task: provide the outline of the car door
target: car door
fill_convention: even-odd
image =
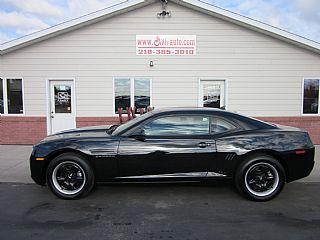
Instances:
[[[235,122],[225,117],[212,115],[214,116],[211,116],[210,131],[216,144],[216,149],[217,151],[215,156],[214,163],[210,166],[211,168],[207,171],[210,173],[215,173],[206,175],[209,176],[215,176],[216,174],[229,175],[232,173],[232,168],[233,170],[236,163],[236,157],[237,145],[238,141],[234,134],[236,134],[243,129]]]
[[[207,170],[211,168],[216,151],[215,143],[209,131],[210,121],[210,116],[191,114],[176,114],[174,115],[167,115],[154,118],[142,126],[137,127],[131,135],[136,135],[141,136],[141,132],[144,137],[132,137],[128,136],[121,139],[118,151],[118,163],[121,176],[148,176],[156,175],[160,177],[177,176],[190,176],[194,177],[206,175]]]

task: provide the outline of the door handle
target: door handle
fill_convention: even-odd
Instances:
[[[205,148],[211,146],[211,144],[209,143],[204,142],[200,142],[198,145],[198,147],[203,148]]]

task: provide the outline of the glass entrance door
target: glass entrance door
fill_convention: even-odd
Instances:
[[[73,85],[73,81],[50,81],[50,114],[51,134],[61,131],[71,129],[76,127],[76,124],[74,106],[75,106],[74,101],[73,93],[74,89]]]

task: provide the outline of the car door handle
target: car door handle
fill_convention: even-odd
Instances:
[[[205,148],[211,146],[211,144],[209,143],[204,142],[200,142],[198,145],[198,147],[203,148]]]

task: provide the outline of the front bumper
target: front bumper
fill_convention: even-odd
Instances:
[[[31,177],[35,182],[36,183],[40,185],[45,185],[46,181],[46,172],[45,174],[46,168],[46,161],[37,161],[36,158],[36,150],[34,147],[30,157],[30,165]]]

